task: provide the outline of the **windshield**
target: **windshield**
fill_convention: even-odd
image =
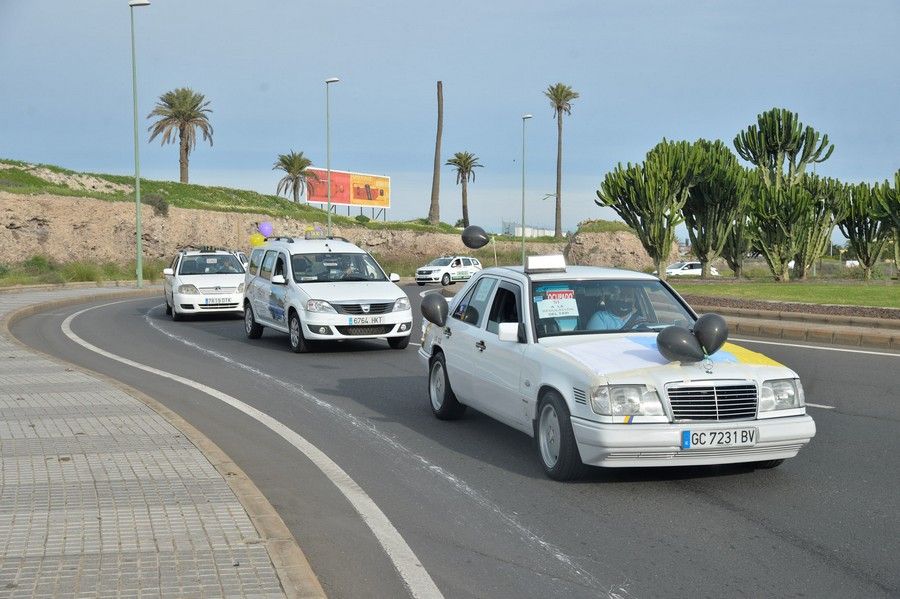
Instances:
[[[227,274],[243,274],[245,271],[240,261],[233,255],[222,255],[198,255],[186,256],[182,259],[179,270],[179,274],[186,275]]]
[[[439,258],[434,260],[429,263],[430,266],[445,266],[450,264],[451,260],[451,258]]]
[[[628,331],[657,331],[671,325],[691,326],[694,320],[672,293],[658,281],[581,280],[575,281],[560,280],[532,282],[533,315],[538,338],[550,336],[605,333]]]
[[[672,264],[667,267],[667,270],[679,269],[683,267],[686,263],[682,262],[677,262]]]
[[[387,280],[383,270],[370,255],[362,253],[318,253],[314,254],[296,254],[291,257],[293,276],[296,283],[303,283],[349,281],[383,281]]]

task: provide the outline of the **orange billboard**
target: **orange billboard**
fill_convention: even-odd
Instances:
[[[383,176],[331,170],[331,204],[378,208],[390,208],[390,177]],[[318,181],[312,178],[307,179],[307,192],[308,202],[315,203],[328,203],[328,172],[323,169],[307,169],[318,176]]]

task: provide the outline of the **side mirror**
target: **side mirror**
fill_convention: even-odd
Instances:
[[[499,340],[502,342],[510,342],[517,343],[521,341],[519,333],[520,333],[520,323],[514,322],[505,322],[499,324],[498,333]]]
[[[163,275],[166,276],[173,276],[174,274],[174,270],[171,268],[164,268],[163,271]]]
[[[401,279],[398,273],[391,273],[389,277],[390,281],[396,283],[400,281]]]
[[[283,275],[274,275],[271,279],[271,283],[275,285],[286,285],[286,280]]]
[[[449,309],[446,299],[439,293],[430,293],[425,296],[420,307],[423,317],[430,322],[441,327],[445,326]]]

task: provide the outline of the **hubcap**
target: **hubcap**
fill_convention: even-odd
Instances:
[[[253,317],[251,309],[249,307],[245,309],[245,327],[248,334],[252,331],[253,325]]]
[[[546,403],[541,412],[539,424],[539,435],[541,456],[545,464],[551,468],[556,465],[559,456],[560,438],[560,428],[557,413],[552,405]]]
[[[290,328],[290,336],[292,345],[296,348],[299,344],[300,336],[300,331],[298,319],[296,317],[291,319]]]
[[[430,397],[433,408],[437,411],[441,409],[444,399],[444,372],[442,362],[436,361],[432,367],[430,381]]]

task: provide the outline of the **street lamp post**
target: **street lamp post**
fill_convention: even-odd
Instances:
[[[136,284],[138,288],[142,288],[142,235],[141,212],[140,179],[138,116],[138,110],[136,76],[136,59],[134,25],[134,7],[150,6],[150,0],[129,0],[131,28],[131,47],[133,90],[133,109],[134,143],[135,187],[136,219]]]
[[[521,211],[521,229],[522,239],[521,243],[522,255],[522,263],[524,269],[526,256],[525,243],[525,146],[525,121],[534,117],[530,114],[524,114],[522,117],[522,160]]]
[[[330,94],[329,92],[330,84],[339,82],[340,78],[332,77],[325,80],[326,88],[326,157],[327,179],[327,227],[326,236],[331,238],[331,198],[332,194],[331,175],[331,169],[330,165],[331,161],[330,132]]]

